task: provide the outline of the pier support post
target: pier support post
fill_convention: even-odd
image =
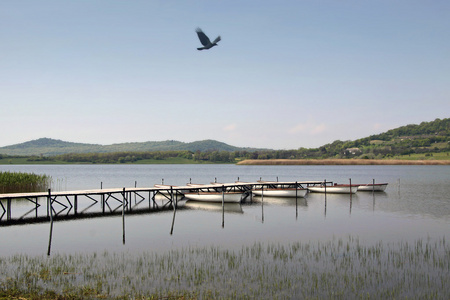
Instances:
[[[76,216],[78,213],[78,198],[77,196],[79,195],[74,195],[74,212]]]
[[[7,220],[10,221],[12,217],[11,214],[11,202],[12,204],[11,198],[8,198],[7,201]]]
[[[173,197],[173,188],[171,185],[170,196],[171,194],[172,204],[174,209],[173,212],[173,216],[171,229],[170,234],[171,236],[173,233],[175,219],[176,211],[177,204],[174,204],[174,200],[175,201]]]
[[[51,200],[51,189],[48,189],[47,202],[47,217],[50,218]]]

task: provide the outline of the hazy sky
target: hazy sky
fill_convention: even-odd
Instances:
[[[0,147],[45,137],[75,142],[104,144],[170,140],[189,142],[207,139],[214,139],[236,146],[290,149],[315,147],[338,140],[351,140],[379,133],[401,126],[450,117],[450,2],[446,0],[421,1],[407,0],[348,1],[344,0],[276,1],[226,1],[76,0],[0,0]],[[195,50],[201,46],[195,31],[199,26],[212,40],[220,34],[222,39],[218,46],[206,51]]]

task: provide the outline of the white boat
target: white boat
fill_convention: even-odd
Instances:
[[[276,197],[305,197],[307,193],[307,189],[284,188],[279,188],[281,189],[266,189],[260,190],[262,189],[256,189],[252,190],[253,194],[260,196],[265,195],[263,196]]]
[[[228,192],[224,193],[220,192],[201,192],[197,193],[187,193],[183,195],[189,200],[208,202],[212,202],[221,203],[223,201],[227,203],[237,203],[241,202],[242,194],[241,192]]]
[[[354,185],[352,184],[351,186],[346,184],[337,184],[333,185],[327,186],[320,185],[322,186],[311,186],[307,189],[311,192],[325,193],[344,194],[352,194],[356,193],[358,189],[358,185]]]
[[[387,187],[388,183],[380,183],[376,184],[360,184],[358,187],[358,191],[377,191],[381,192],[385,191],[386,187]]]

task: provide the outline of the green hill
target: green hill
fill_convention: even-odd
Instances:
[[[417,125],[412,124],[393,129],[383,133],[351,141],[342,141],[338,140],[320,147],[311,149],[301,148],[296,151],[291,152],[289,157],[266,157],[269,158],[290,158],[303,159],[318,158],[322,159],[329,158],[349,158],[380,159],[404,156],[411,158],[409,159],[431,157],[435,154],[439,154],[446,159],[450,150],[450,118],[439,119],[429,122],[423,122]]]
[[[152,141],[140,143],[125,143],[106,145],[75,143],[46,138],[30,141],[23,143],[0,148],[0,155],[5,154],[11,156],[38,156],[42,158],[66,154],[83,154],[83,158],[66,157],[65,161],[96,161],[84,154],[107,154],[118,153],[117,157],[125,156],[128,161],[134,161],[133,156],[139,156],[151,158],[181,156],[187,159],[218,161],[233,161],[237,159],[279,159],[350,158],[379,159],[403,156],[411,159],[418,158],[431,157],[438,154],[446,159],[450,150],[450,119],[446,118],[418,124],[412,124],[393,129],[383,133],[351,141],[335,141],[317,148],[302,148],[290,150],[276,150],[235,147],[215,140],[206,140],[187,143],[172,140],[164,141]],[[118,161],[118,158],[112,159],[110,154],[107,159],[103,157],[99,161]],[[162,153],[186,151],[188,153]],[[161,152],[152,154],[143,152]]]
[[[34,155],[41,156],[52,156],[71,153],[103,153],[126,152],[164,151],[203,151],[254,151],[259,150],[254,148],[242,148],[233,146],[213,140],[207,140],[188,143],[170,140],[166,141],[153,141],[138,143],[123,143],[107,145],[92,144],[76,143],[47,138],[41,138],[39,139],[30,141],[14,145],[2,147],[0,149],[0,154],[19,156],[30,156]]]

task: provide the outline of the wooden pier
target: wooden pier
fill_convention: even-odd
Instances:
[[[200,185],[191,185],[181,186],[161,185],[157,187],[137,188],[139,187],[66,191],[54,191],[27,193],[18,193],[0,194],[0,225],[16,221],[22,220],[27,216],[34,213],[37,220],[39,218],[49,220],[60,215],[73,218],[78,216],[82,217],[89,213],[89,209],[99,203],[100,209],[95,213],[101,215],[114,213],[125,212],[129,213],[133,211],[136,206],[148,200],[148,209],[152,210],[171,209],[176,209],[178,200],[182,200],[185,192],[242,192],[244,202],[251,194],[253,188],[297,188],[302,189],[314,185],[323,184],[325,181],[307,181],[289,182],[267,181],[259,181],[257,182],[215,183]],[[32,203],[33,208],[13,221],[12,217],[13,200],[24,199]],[[46,212],[43,217],[38,215],[38,210],[41,206],[45,206]],[[83,204],[90,203],[80,211],[79,203],[83,198]],[[160,202],[156,201],[157,196]],[[132,200],[134,197],[134,204]]]

